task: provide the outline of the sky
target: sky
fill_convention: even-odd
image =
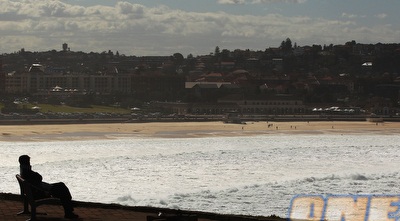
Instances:
[[[38,51],[61,50],[63,43],[67,43],[71,51],[95,52],[112,51],[127,55],[145,56],[158,55],[168,56],[177,53],[197,55],[206,55],[214,52],[215,48],[233,50],[237,49],[264,50],[271,47],[279,47],[281,42],[288,38],[299,46],[316,44],[320,45],[341,44],[354,40],[358,43],[400,43],[400,0],[394,0],[127,0],[123,1],[109,0],[0,0],[0,54],[17,52],[23,48],[27,51]]]

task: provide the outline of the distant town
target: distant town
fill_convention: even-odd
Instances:
[[[93,105],[116,106],[130,110],[133,116],[152,114],[167,116],[184,116],[225,115],[234,113],[245,116],[306,116],[310,115],[327,116],[377,116],[394,117],[400,114],[400,44],[360,44],[353,40],[341,45],[321,45],[299,46],[288,38],[279,46],[258,51],[237,49],[233,51],[216,47],[210,54],[194,56],[190,54],[185,57],[178,52],[168,56],[142,56],[122,55],[117,51],[89,52],[74,51],[67,43],[60,44],[60,49],[42,52],[33,52],[23,49],[17,52],[1,55],[0,84],[1,101],[4,105],[1,113],[31,113],[39,110],[17,108],[14,103],[26,101],[37,104],[67,105],[84,108]]]

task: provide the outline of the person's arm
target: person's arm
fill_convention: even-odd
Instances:
[[[27,180],[30,183],[34,185],[39,185],[42,181],[42,176],[38,173],[34,171],[28,171],[30,172],[26,172],[23,176],[23,178]]]

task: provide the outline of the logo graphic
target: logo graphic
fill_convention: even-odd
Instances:
[[[322,221],[326,220],[351,221],[378,221],[391,220],[400,221],[400,212],[399,208],[400,204],[400,195],[329,195],[325,196],[321,195],[297,195],[292,198],[287,216],[289,220],[307,220]]]

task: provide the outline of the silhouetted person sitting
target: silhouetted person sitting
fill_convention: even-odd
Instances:
[[[20,169],[20,175],[28,182],[51,194],[54,197],[59,198],[64,208],[65,218],[73,219],[79,216],[73,213],[72,197],[68,188],[63,182],[55,183],[50,184],[42,181],[42,177],[38,172],[32,171],[30,163],[30,157],[27,155],[23,155],[19,157]],[[40,191],[36,192],[33,192],[35,198],[39,199],[45,197],[45,192]]]

